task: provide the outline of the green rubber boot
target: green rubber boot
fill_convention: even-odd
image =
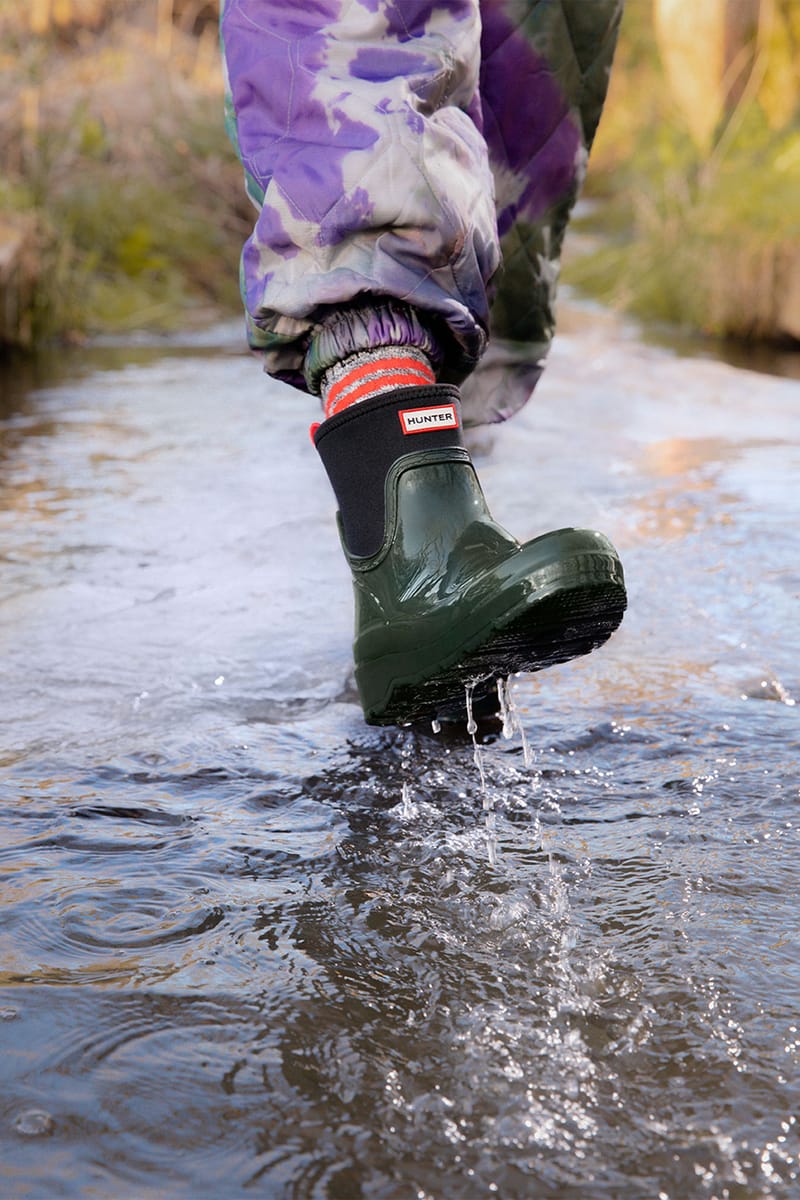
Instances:
[[[423,719],[450,719],[465,712],[465,685],[473,685],[476,701],[495,689],[497,680],[516,672],[532,672],[586,653],[605,642],[621,621],[627,601],[622,566],[612,544],[601,533],[565,528],[521,544],[491,518],[469,454],[461,442],[459,393],[448,384],[398,389],[352,406],[319,425],[314,438],[338,500],[340,536],[353,576],[355,596],[355,675],[367,723],[404,724]]]

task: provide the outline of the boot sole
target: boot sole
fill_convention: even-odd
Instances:
[[[480,704],[496,686],[496,680],[517,673],[532,673],[588,653],[603,644],[620,625],[627,603],[622,570],[618,560],[609,556],[593,556],[594,562],[562,563],[546,588],[526,597],[524,602],[496,615],[475,632],[473,620],[459,623],[465,639],[458,645],[458,630],[451,630],[447,639],[449,653],[438,656],[438,643],[419,646],[411,662],[409,655],[390,656],[402,660],[403,670],[394,672],[386,659],[361,665],[357,672],[367,723],[380,725],[413,723],[422,720],[451,720],[466,716],[465,686],[474,684],[474,700]],[[377,694],[382,697],[371,705],[365,698]]]

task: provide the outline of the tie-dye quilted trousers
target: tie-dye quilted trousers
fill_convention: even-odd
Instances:
[[[538,376],[554,330],[554,298],[563,236],[584,175],[589,151],[605,98],[623,0],[225,0],[221,20],[228,122],[259,217],[242,253],[241,274],[250,345],[263,354],[268,372],[308,391],[335,357],[369,345],[418,343],[430,352],[441,379],[462,383],[468,419],[475,423],[503,419],[526,401]]]

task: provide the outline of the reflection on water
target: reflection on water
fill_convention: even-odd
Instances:
[[[524,536],[568,522],[598,525],[620,545],[630,581],[631,611],[610,645],[590,658],[511,684],[530,754],[496,722],[477,730],[485,793],[466,729],[370,730],[355,705],[349,663],[350,585],[339,553],[326,483],[306,441],[312,404],[274,386],[233,349],[138,352],[9,401],[0,430],[2,557],[0,580],[2,911],[0,930],[0,1176],[8,1196],[385,1198],[562,1197],[577,1200],[792,1197],[798,1194],[800,1021],[796,931],[798,756],[798,385],[668,355],[591,326],[562,337],[537,404],[499,432],[481,473],[495,512]],[[487,811],[497,859],[487,851]]]

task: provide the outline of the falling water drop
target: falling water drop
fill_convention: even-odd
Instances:
[[[475,682],[465,684],[465,696],[467,716],[467,731],[474,739],[477,731],[477,724],[474,718],[473,711],[473,694]]]
[[[472,738],[474,763],[479,773],[481,792],[484,798],[484,808],[486,804],[486,780],[481,749],[476,738],[477,724],[473,712],[473,693],[476,680],[465,685],[465,694],[467,717],[467,731]]]
[[[510,739],[515,732],[519,733],[522,745],[524,766],[528,769],[532,764],[532,756],[526,734],[513,700],[511,689],[511,677],[505,679],[497,678],[497,691],[503,725],[502,734],[505,739]]]
[[[497,866],[498,856],[496,829],[496,815],[493,808],[486,812],[485,823],[487,851],[487,857],[489,864],[493,867]]]
[[[510,678],[499,677],[496,683],[498,699],[500,707],[500,713],[502,720],[502,737],[508,741],[512,736],[518,724],[510,699]]]
[[[476,681],[465,684],[465,696],[467,716],[467,730],[472,739],[473,749],[473,760],[479,774],[483,809],[485,816],[487,855],[490,865],[495,866],[497,862],[496,818],[492,799],[487,790],[482,750],[477,741],[477,723],[474,717],[473,708],[473,693]]]
[[[27,1137],[33,1137],[47,1135],[53,1131],[55,1123],[51,1114],[44,1110],[30,1109],[19,1114],[13,1123],[18,1134]]]

